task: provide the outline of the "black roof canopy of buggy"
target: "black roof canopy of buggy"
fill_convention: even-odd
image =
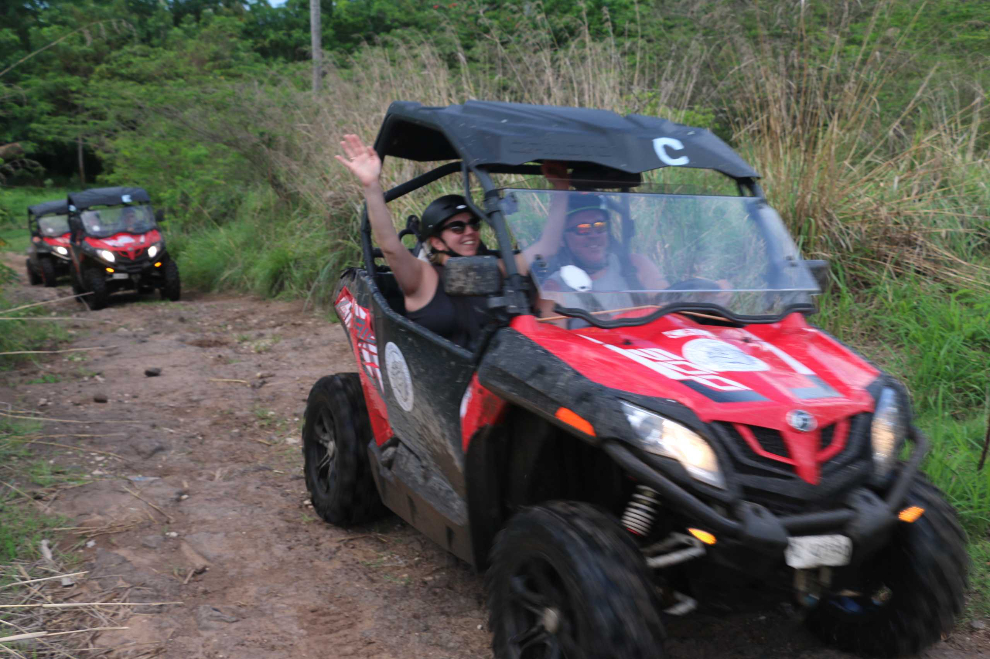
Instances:
[[[756,179],[760,175],[726,144],[707,129],[695,128],[663,119],[638,115],[623,116],[607,110],[486,101],[474,101],[443,107],[424,106],[417,102],[397,101],[390,104],[374,147],[380,155],[419,161],[463,160],[470,167],[500,165],[515,166],[542,160],[558,160],[587,162],[634,174],[668,166],[681,166],[716,170],[736,179]]]
[[[34,205],[28,207],[28,215],[37,218],[48,215],[59,214],[63,215],[68,213],[68,203],[64,198],[59,200],[49,201]]]
[[[111,187],[107,188],[91,189],[80,192],[68,193],[67,204],[76,211],[96,206],[111,206],[135,203],[150,203],[150,198],[148,194],[143,188],[135,187]]]

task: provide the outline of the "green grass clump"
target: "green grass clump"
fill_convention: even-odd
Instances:
[[[931,450],[922,468],[958,510],[962,522],[973,538],[985,538],[990,525],[990,466],[977,471],[988,420],[987,397],[990,392],[990,297],[970,291],[952,291],[946,286],[908,276],[881,278],[873,285],[854,292],[840,281],[823,299],[818,321],[844,341],[857,348],[906,384],[913,395],[914,422],[931,439]]]
[[[293,211],[280,202],[271,192],[256,190],[245,197],[234,222],[194,230],[170,239],[169,248],[177,256],[183,281],[191,286],[207,290],[235,290],[248,291],[263,297],[299,298],[328,293],[336,280],[336,275],[344,265],[357,261],[358,245],[355,239],[335,240],[322,222],[300,209]]]
[[[11,354],[2,354],[13,352],[50,349],[52,343],[67,338],[65,330],[56,323],[36,320],[20,320],[20,318],[41,318],[47,310],[44,306],[35,307],[13,311],[19,306],[7,300],[0,293],[0,371],[8,370],[19,362],[36,360],[37,355]],[[0,269],[0,284],[3,284],[4,271]],[[7,274],[7,282],[12,281],[12,276]]]
[[[990,540],[983,538],[971,542],[969,549],[971,560],[969,612],[971,616],[990,617]]]
[[[30,242],[30,236],[27,225],[27,208],[32,205],[65,198],[69,190],[64,188],[8,187],[0,187],[0,251],[6,251],[25,254]]]
[[[51,466],[41,460],[33,460],[23,444],[25,436],[37,432],[40,427],[39,422],[0,417],[0,482],[0,536],[0,566],[15,560],[31,558],[37,555],[40,542],[45,537],[51,538],[51,529],[61,526],[62,520],[53,515],[44,515],[13,488],[13,476],[33,470],[41,476],[43,469],[48,468],[49,485],[56,481],[51,475]]]

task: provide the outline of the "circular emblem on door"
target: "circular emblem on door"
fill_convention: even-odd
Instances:
[[[395,397],[402,409],[408,412],[413,409],[413,387],[409,370],[405,359],[401,351],[396,344],[388,341],[385,351],[385,362],[390,386]]]
[[[787,414],[786,421],[794,430],[801,432],[811,432],[817,428],[817,421],[811,414],[803,410],[792,410]]]

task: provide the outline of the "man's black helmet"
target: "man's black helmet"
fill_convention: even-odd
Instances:
[[[596,193],[570,193],[567,200],[567,207],[566,216],[568,218],[577,213],[589,210],[594,210],[601,211],[605,216],[607,220],[610,216],[610,210],[607,202],[604,196]]]
[[[421,215],[419,229],[419,240],[424,243],[428,238],[440,234],[440,228],[447,219],[460,213],[468,212],[473,214],[463,196],[454,194],[442,196],[430,203]]]

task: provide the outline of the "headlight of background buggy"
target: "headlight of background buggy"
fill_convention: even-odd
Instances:
[[[59,246],[55,246],[54,249],[56,253],[63,256],[67,256],[68,255],[68,251],[65,247]]]
[[[148,248],[148,258],[154,258],[159,253],[160,249],[159,245],[156,243]]]
[[[905,434],[902,414],[895,389],[885,388],[881,394],[873,418],[871,428],[871,438],[875,471],[878,476],[883,477],[887,475],[892,467]]]
[[[680,424],[621,400],[624,412],[644,451],[658,455],[676,459],[693,478],[719,488],[725,488],[724,478],[721,473],[716,454],[710,444],[699,435]]]
[[[97,253],[100,258],[110,263],[115,263],[115,256],[111,251],[107,250],[98,250]]]

